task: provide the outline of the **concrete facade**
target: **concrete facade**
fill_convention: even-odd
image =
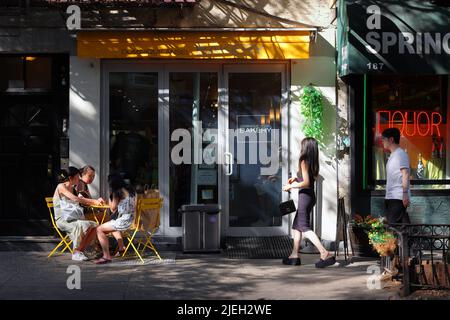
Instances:
[[[321,220],[317,232],[324,240],[334,241],[337,204],[338,176],[338,167],[335,160],[336,148],[336,95],[334,10],[328,0],[317,0],[297,1],[293,0],[275,1],[265,1],[259,0],[249,3],[233,0],[206,0],[192,6],[187,6],[182,9],[166,7],[132,8],[110,8],[100,7],[94,10],[81,6],[81,29],[150,28],[277,28],[283,29],[317,27],[320,31],[310,47],[310,59],[290,61],[290,93],[291,101],[289,105],[290,123],[290,143],[289,148],[291,163],[289,172],[297,172],[300,142],[303,137],[300,127],[304,120],[300,117],[299,98],[304,87],[311,84],[320,89],[324,97],[324,117],[326,141],[326,150],[321,151],[321,175],[323,179],[321,197],[322,201],[317,206]],[[101,156],[102,140],[102,125],[100,116],[102,97],[101,60],[80,58],[76,56],[76,32],[69,32],[65,27],[65,15],[64,8],[58,9],[54,8],[32,8],[7,14],[0,11],[0,24],[3,32],[10,32],[1,41],[1,52],[6,53],[24,53],[37,52],[41,53],[64,52],[70,53],[70,107],[69,114],[70,164],[78,167],[87,164],[94,166],[99,174],[102,170]],[[100,180],[98,174],[93,185],[92,191],[95,196],[100,196]],[[29,25],[30,29],[22,28]]]
[[[70,56],[70,101],[69,112],[70,116],[69,127],[70,165],[80,168],[85,165],[90,165],[94,167],[99,174],[102,164],[100,160],[101,132],[100,115],[100,100],[101,92],[100,88],[101,82],[100,61],[97,59],[86,59]],[[94,198],[100,196],[100,177],[98,173],[90,188]]]

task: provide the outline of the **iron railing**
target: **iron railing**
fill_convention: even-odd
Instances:
[[[398,237],[398,253],[401,269],[400,274],[403,284],[403,293],[406,297],[413,291],[419,289],[450,289],[450,280],[448,264],[450,263],[450,254],[449,250],[450,240],[450,224],[390,224],[389,229],[395,232]]]

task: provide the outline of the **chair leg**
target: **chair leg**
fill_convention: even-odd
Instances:
[[[149,235],[145,234],[144,235],[146,239],[146,243],[145,243],[143,248],[141,252],[142,255],[145,250],[145,248],[147,248],[153,251],[157,256],[159,260],[162,260],[159,254],[154,246],[154,245],[151,240],[153,233],[148,232],[150,233],[147,234]]]
[[[151,248],[157,256],[159,260],[162,260],[159,254],[154,246],[152,242],[148,243],[150,244]]]
[[[63,245],[64,241],[65,240],[61,240],[55,248],[49,253],[47,257],[49,258],[56,252],[59,247]]]
[[[64,245],[64,247],[60,252],[60,253],[64,253],[66,249],[69,249],[70,253],[73,253],[73,251],[70,247],[70,245],[72,242],[72,240],[71,239],[68,243],[67,241],[68,235],[65,236],[65,237],[61,239],[61,240],[55,248],[49,253],[48,258],[50,258],[58,249],[60,247],[63,245]]]
[[[65,243],[65,247],[64,248],[61,252],[62,253],[66,252],[64,251],[68,249],[71,254],[73,254],[73,250],[71,249],[70,244],[74,241],[70,240],[69,242],[63,242]]]
[[[144,263],[144,261],[136,248],[132,242],[132,239],[128,238],[127,238],[129,242],[129,245],[131,245],[137,256],[138,256],[142,263]]]
[[[139,253],[139,252],[134,245],[133,242],[138,231],[138,229],[136,229],[133,233],[131,237],[128,236],[127,239],[129,243],[128,244],[123,254],[124,257],[130,246],[131,246],[143,264],[144,262],[144,261]]]

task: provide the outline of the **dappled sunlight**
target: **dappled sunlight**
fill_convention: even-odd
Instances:
[[[75,89],[71,85],[70,93],[71,107],[71,111],[73,111],[77,112],[81,115],[92,120],[93,119],[97,118],[99,116],[95,106],[94,106],[92,102],[88,101],[86,101],[84,97]]]
[[[205,59],[258,59],[262,60],[273,59],[305,59],[309,57],[309,31],[281,31],[241,32],[237,31],[205,32],[198,31],[194,32],[143,32],[121,33],[106,31],[78,33],[78,57],[110,58],[141,58],[145,57],[160,58]]]

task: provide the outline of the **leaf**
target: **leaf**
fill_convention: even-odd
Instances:
[[[309,136],[314,138],[318,141],[319,145],[324,146],[322,139],[323,139],[323,115],[322,94],[315,87],[309,86],[304,88],[303,93],[300,98],[300,108],[301,115],[306,119],[302,127],[302,130],[306,136]]]

